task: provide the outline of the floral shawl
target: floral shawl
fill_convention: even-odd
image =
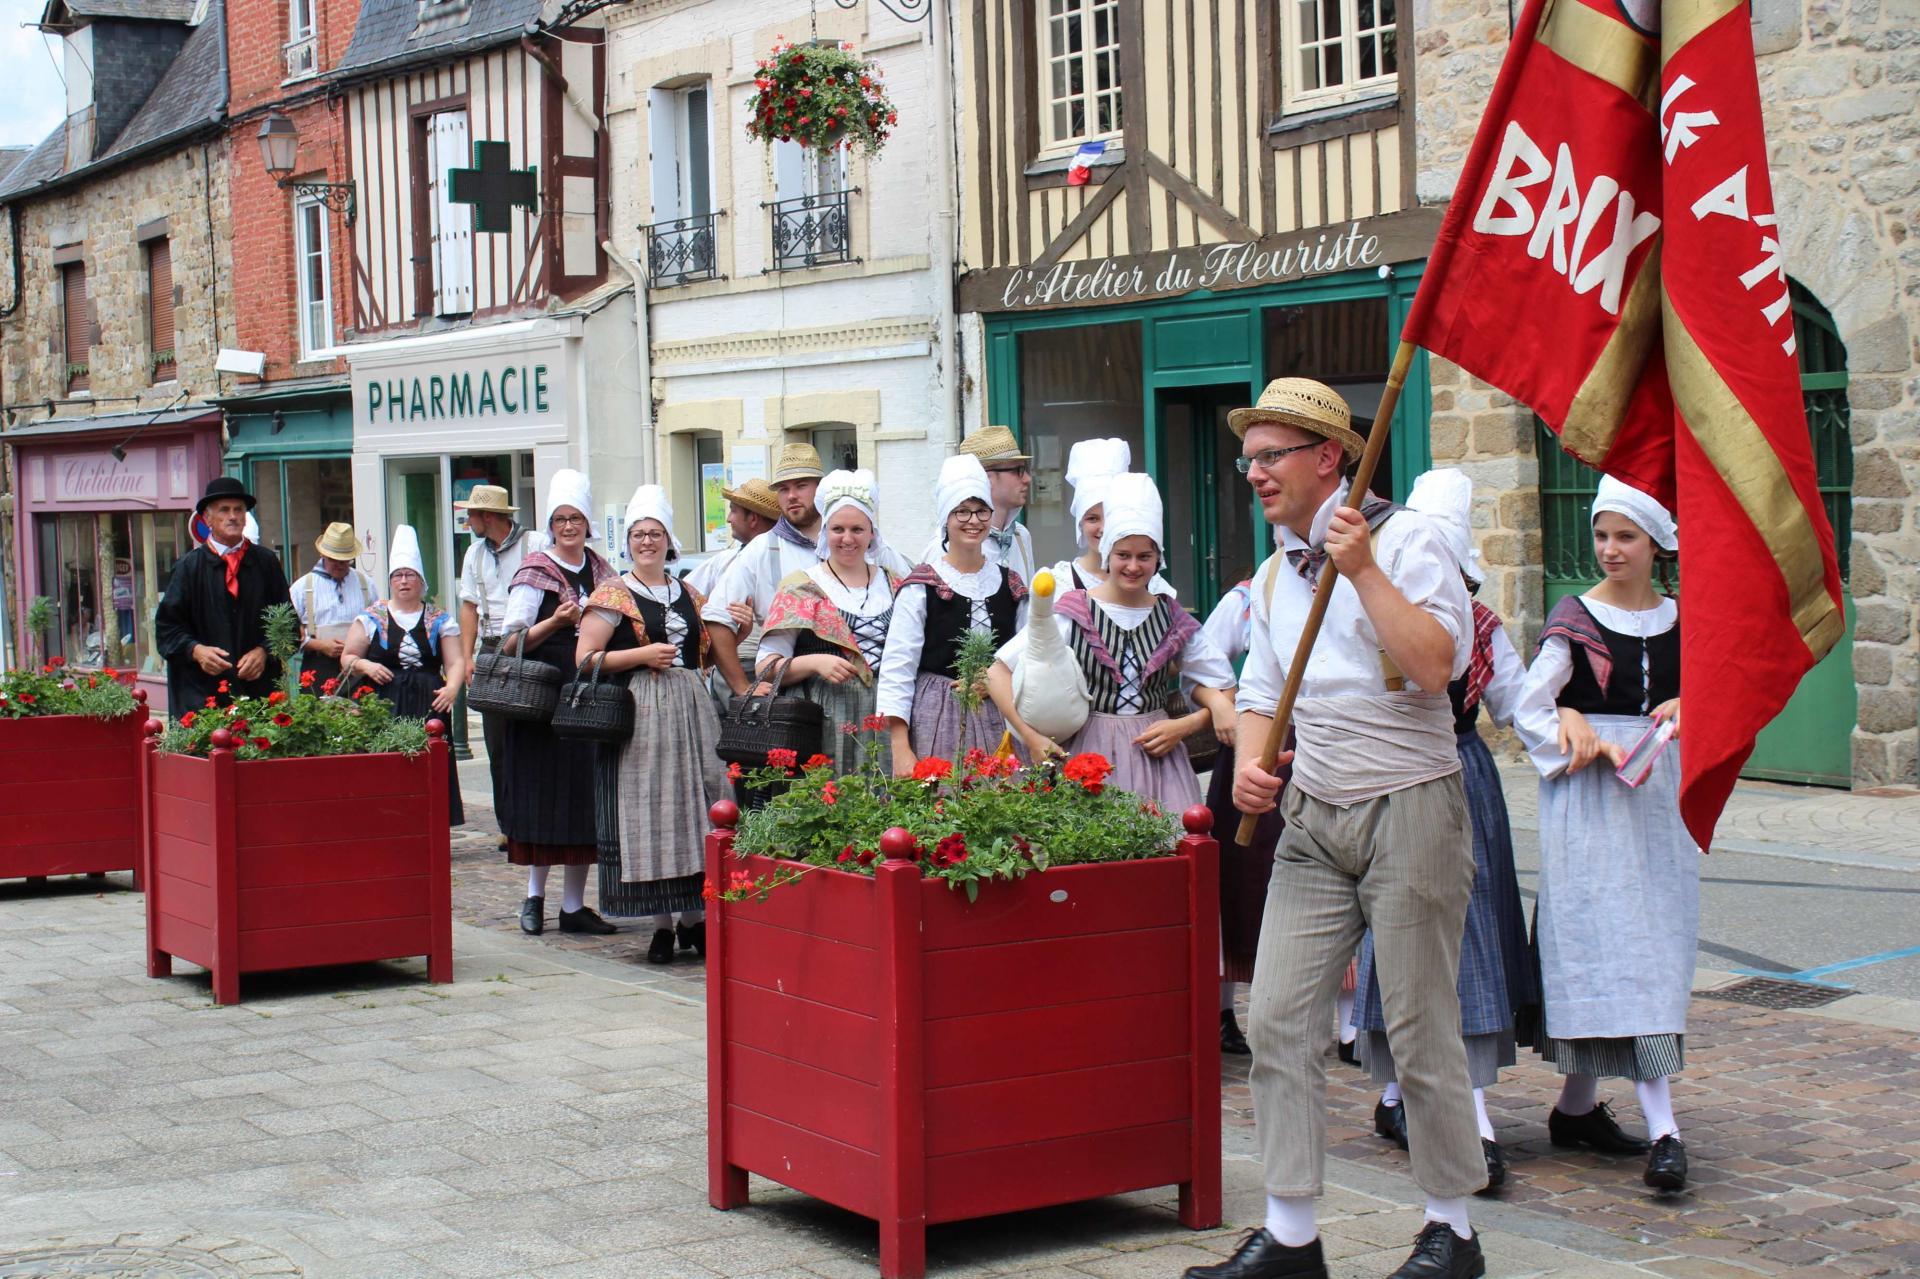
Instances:
[[[847,659],[857,665],[863,684],[872,685],[874,677],[850,625],[841,611],[805,570],[790,575],[783,581],[767,613],[763,634],[779,630],[809,631],[822,640],[844,650]],[[896,593],[904,580],[889,571],[886,576],[891,591]]]
[[[618,613],[630,622],[641,644],[667,642],[665,635],[656,639],[648,633],[646,621],[635,597],[621,574],[600,580],[584,605],[589,608],[599,608]],[[709,635],[707,627],[703,624],[698,627],[698,664],[703,671],[709,664]],[[679,586],[691,600],[694,613],[698,617],[706,602],[705,598],[683,579],[679,579]]]

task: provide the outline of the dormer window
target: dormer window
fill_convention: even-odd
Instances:
[[[416,20],[415,37],[464,25],[467,21],[471,10],[471,0],[416,0]]]
[[[288,0],[288,39],[285,49],[287,78],[298,79],[314,75],[317,71],[314,0]]]

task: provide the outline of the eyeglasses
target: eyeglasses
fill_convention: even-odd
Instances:
[[[569,527],[576,524],[587,526],[590,522],[587,516],[581,515],[557,515],[551,517],[550,524],[554,527]]]
[[[958,508],[951,513],[951,517],[957,520],[962,524],[985,524],[991,521],[992,513],[990,509],[980,509]]]
[[[1025,464],[1010,466],[998,466],[987,468],[990,475],[997,474],[1008,475],[1021,478],[1027,478],[1030,474],[1030,467]]]
[[[665,531],[657,530],[639,530],[630,535],[635,540],[644,543],[665,541],[668,535]]]
[[[1263,450],[1251,457],[1243,456],[1234,459],[1235,466],[1240,474],[1247,475],[1254,468],[1269,472],[1283,459],[1290,454],[1319,447],[1328,441],[1322,440],[1288,447]]]

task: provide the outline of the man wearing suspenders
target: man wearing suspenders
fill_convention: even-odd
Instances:
[[[302,674],[312,671],[314,692],[327,681],[340,676],[342,647],[352,621],[380,599],[369,577],[353,563],[365,550],[349,523],[331,523],[314,544],[320,558],[314,567],[295,584],[291,591],[292,602],[303,625]]]
[[[498,648],[503,633],[509,587],[526,554],[546,547],[546,538],[540,532],[523,529],[514,517],[518,514],[505,488],[491,485],[476,485],[466,500],[453,503],[454,509],[464,511],[472,538],[463,562],[459,588],[459,639],[469,680],[474,669],[475,645],[484,653]],[[501,764],[500,739],[503,724],[499,716],[482,713],[483,737],[486,746],[496,814],[500,813],[507,783]]]

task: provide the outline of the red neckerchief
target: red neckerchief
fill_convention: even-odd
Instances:
[[[1461,708],[1462,713],[1473,709],[1480,701],[1494,674],[1494,664],[1492,644],[1493,635],[1501,628],[1501,620],[1491,609],[1476,600],[1472,602],[1474,635],[1466,686]]]
[[[247,543],[244,539],[233,551],[224,553],[217,550],[209,543],[207,548],[224,561],[226,590],[230,597],[237,598],[239,593],[239,569],[247,548]]]

